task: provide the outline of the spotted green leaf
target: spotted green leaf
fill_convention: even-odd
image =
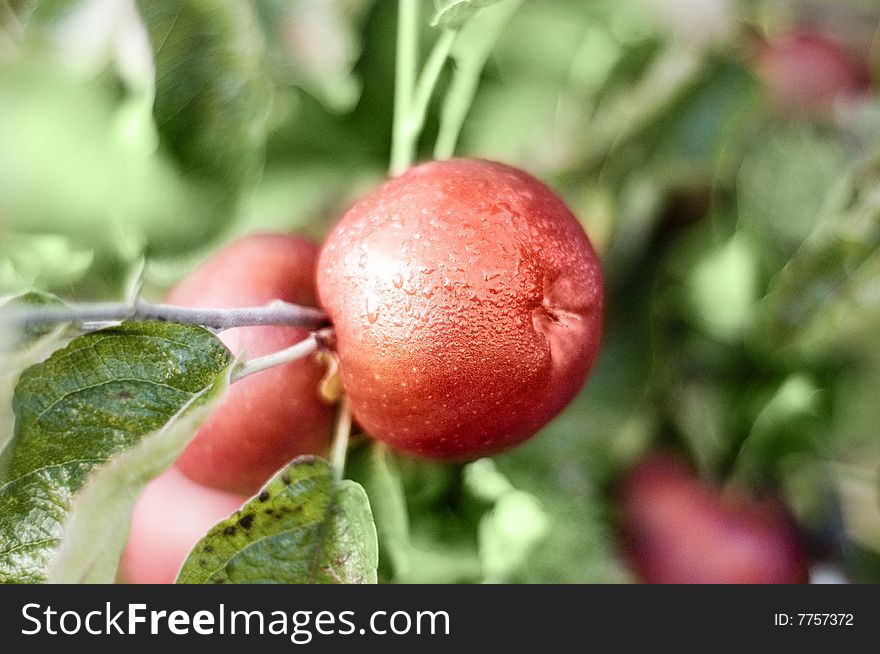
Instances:
[[[128,538],[128,529],[133,509],[146,484],[171,466],[180,455],[198,428],[222,400],[228,387],[233,366],[229,365],[214,384],[195,396],[160,429],[146,436],[136,445],[110,460],[90,477],[83,489],[74,497],[69,518],[66,523],[61,544],[50,567],[48,578],[49,583],[112,583],[116,577],[118,565]]]
[[[14,426],[14,418],[11,405],[16,384],[23,370],[45,358],[53,351],[63,345],[68,336],[69,326],[56,326],[52,327],[36,326],[21,330],[15,328],[4,322],[3,311],[8,307],[16,307],[24,305],[41,305],[62,303],[55,296],[35,291],[31,291],[12,298],[0,307],[0,452],[12,437]]]
[[[336,481],[329,465],[323,460],[313,457],[300,457],[275,476],[264,490],[239,511],[217,525],[197,544],[184,564],[177,583],[375,583],[377,579],[378,548],[376,531],[366,493],[360,485],[350,480]]]
[[[144,437],[165,428],[186,407],[197,405],[231,363],[231,354],[211,333],[198,327],[152,323],[135,323],[122,325],[81,336],[43,362],[26,369],[20,378],[12,399],[16,423],[13,438],[0,456],[0,582],[33,583],[43,581],[62,541],[78,495],[92,475],[123,452],[141,443]]]

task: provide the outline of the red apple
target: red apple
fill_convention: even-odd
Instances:
[[[583,229],[562,200],[540,181],[520,170],[490,161],[464,159],[422,164],[389,181],[355,204],[330,234],[322,250],[318,267],[318,287],[322,304],[334,322],[342,380],[356,418],[369,434],[404,452],[440,459],[469,459],[503,450],[527,439],[564,408],[582,386],[596,354],[600,340],[603,290],[600,264]]]
[[[806,583],[808,576],[806,560],[796,528],[782,505],[774,499],[757,499],[737,489],[724,494],[701,480],[679,459],[666,455],[656,455],[646,460],[630,472],[623,482],[619,496],[623,547],[637,575],[645,583]]]
[[[217,523],[237,510],[247,501],[247,497],[205,487],[193,482],[176,469],[172,468],[148,484],[133,512],[129,540],[120,564],[120,577],[123,582],[141,584],[173,583],[182,564],[193,546]]]
[[[870,80],[867,64],[856,59],[835,42],[819,34],[809,33],[793,33],[776,40],[771,40],[762,46],[756,60],[756,69],[775,105],[786,111],[811,114],[827,114],[840,102],[850,101],[865,93],[869,86]]]
[[[318,398],[317,389],[323,373],[322,367],[313,359],[303,359],[258,373],[232,385],[226,399],[202,427],[177,462],[177,467],[193,480],[208,486],[243,494],[253,494],[279,468],[299,454],[322,454],[328,449],[332,430],[333,410]],[[269,234],[251,236],[238,240],[215,255],[171,291],[167,298],[168,303],[186,306],[229,308],[260,305],[276,299],[312,306],[316,304],[314,279],[318,248],[312,241],[292,235]],[[227,330],[219,337],[235,355],[246,351],[249,358],[259,357],[288,347],[308,336],[305,329],[271,326],[258,326]]]

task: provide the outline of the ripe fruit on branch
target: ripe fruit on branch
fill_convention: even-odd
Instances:
[[[129,540],[120,564],[120,578],[127,583],[173,583],[182,564],[191,549],[209,529],[243,505],[247,497],[205,487],[193,482],[176,469],[172,468],[148,484],[133,512]]]
[[[603,292],[600,265],[587,236],[569,209],[549,188],[521,170],[493,162],[463,159],[422,164],[387,182],[352,207],[328,237],[318,263],[318,286],[321,302],[335,324],[341,377],[355,417],[370,435],[402,451],[433,458],[466,459],[496,452],[526,440],[558,413],[581,388],[595,357],[600,339]]]
[[[794,33],[762,45],[757,57],[756,68],[759,76],[764,83],[772,101],[780,108],[793,113],[826,114],[832,111],[838,102],[852,100],[865,93],[870,84],[870,77],[866,63],[858,60],[833,41],[818,34],[808,33]]]
[[[646,583],[806,583],[808,574],[806,560],[795,526],[781,504],[771,499],[757,499],[738,491],[724,495],[702,481],[679,459],[666,455],[655,455],[639,465],[627,475],[620,489],[621,534],[623,547],[638,577]]]
[[[328,447],[332,432],[333,412],[316,394],[323,372],[321,366],[312,359],[303,359],[261,372],[233,384],[226,399],[202,427],[177,462],[178,468],[198,483],[238,493],[253,494],[280,467],[299,454],[323,454]],[[313,307],[316,303],[314,280],[318,246],[307,239],[290,235],[268,234],[250,236],[234,242],[205,263],[170,292],[167,302],[183,306],[230,308],[261,305],[276,299]],[[271,326],[257,326],[226,330],[219,337],[235,355],[246,350],[250,359],[286,348],[307,337],[308,331],[298,328]]]

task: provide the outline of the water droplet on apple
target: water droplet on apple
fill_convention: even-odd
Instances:
[[[379,300],[377,296],[371,294],[367,296],[366,303],[366,310],[367,318],[370,324],[374,324],[378,319],[379,311],[378,313],[379,304]]]

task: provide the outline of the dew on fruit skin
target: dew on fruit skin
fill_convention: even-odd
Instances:
[[[374,324],[378,320],[379,314],[378,307],[379,309],[379,298],[373,294],[369,294],[366,299],[366,312],[367,318],[370,324]]]

